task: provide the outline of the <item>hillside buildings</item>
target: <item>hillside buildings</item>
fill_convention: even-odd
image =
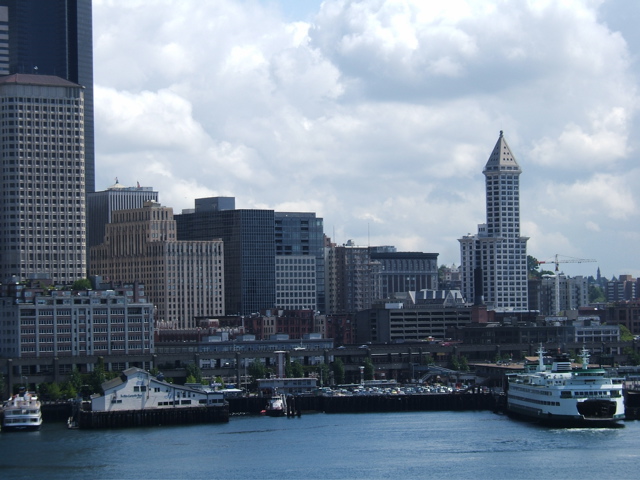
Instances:
[[[640,279],[635,279],[630,275],[620,275],[617,280],[614,278],[606,283],[606,298],[608,302],[613,302],[629,300],[638,298],[638,287],[640,284]]]
[[[459,239],[461,252],[461,271],[462,293],[466,300],[475,304],[485,303],[489,309],[500,311],[524,311],[528,310],[526,237],[520,236],[520,212],[519,177],[522,172],[501,131],[499,138],[484,168],[486,191],[486,223],[478,226],[478,233],[474,235],[470,234]]]
[[[176,233],[177,229],[172,209],[150,201],[140,209],[113,211],[111,223],[107,225],[104,243],[91,249],[91,259],[92,271],[113,281],[125,282],[140,281],[145,283],[149,300],[156,306],[156,317],[158,321],[168,322],[178,328],[191,328],[195,326],[197,317],[218,316],[224,314],[224,263],[223,244],[221,240],[196,241],[178,241]]]
[[[85,138],[84,124],[86,115],[84,99],[85,90],[79,85],[58,77],[46,75],[13,74],[0,78],[0,95],[2,126],[0,133],[0,161],[3,173],[0,191],[3,207],[0,213],[0,282],[10,278],[48,277],[55,283],[64,284],[86,277]]]
[[[42,76],[56,76],[82,87],[84,132],[80,138],[84,159],[84,175],[83,186],[89,193],[95,189],[94,132],[93,56],[92,39],[92,0],[0,0],[0,75],[15,74],[36,74]],[[37,125],[38,119],[33,117],[32,132],[35,137],[39,136]],[[54,117],[48,116],[49,128]],[[65,132],[67,129],[56,128],[56,132]],[[13,135],[17,140],[21,135]],[[43,115],[39,120],[46,120]]]
[[[578,309],[589,305],[588,286],[587,278],[582,276],[570,277],[563,274],[543,275],[540,288],[540,313],[543,315],[556,315],[561,312]]]

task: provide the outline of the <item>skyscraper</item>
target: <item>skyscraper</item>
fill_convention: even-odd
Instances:
[[[49,276],[54,282],[69,283],[86,276],[85,162],[84,149],[84,90],[81,86],[58,77],[43,75],[14,74],[0,78],[0,163],[3,172],[0,187],[0,200],[3,207],[0,211],[0,282],[14,275],[19,279],[37,276]]]
[[[317,218],[315,213],[295,212],[275,212],[276,290],[276,304],[277,308],[288,310],[311,309],[325,313],[325,288],[323,218]]]
[[[486,223],[478,225],[478,232],[475,236],[470,234],[459,239],[461,251],[462,293],[468,302],[472,301],[476,304],[485,303],[489,309],[500,311],[524,311],[528,309],[526,237],[520,235],[519,177],[522,172],[501,131],[499,138],[483,170],[486,186]]]
[[[92,0],[0,0],[0,74],[33,74],[57,76],[82,86],[84,90],[84,98],[85,186],[87,193],[95,190],[93,69],[92,24]]]
[[[195,200],[195,211],[187,212],[175,216],[177,227],[177,239],[182,240],[202,240],[222,239],[224,246],[224,274],[226,315],[248,315],[275,307],[275,254],[274,231],[274,210],[235,209],[235,199],[231,197],[209,197]]]

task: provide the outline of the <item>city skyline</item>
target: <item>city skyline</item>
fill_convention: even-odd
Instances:
[[[490,3],[398,2],[307,2],[305,9],[288,2],[165,2],[153,8],[143,1],[124,5],[94,0],[94,26],[97,158],[96,190],[105,190],[117,175],[125,185],[154,185],[162,203],[180,211],[199,197],[236,196],[239,208],[265,208],[281,211],[315,212],[324,219],[325,233],[340,245],[352,238],[357,245],[394,245],[401,251],[438,252],[440,264],[459,264],[458,238],[474,231],[484,218],[483,164],[497,133],[503,129],[523,171],[521,233],[529,238],[527,254],[547,261],[557,254],[567,257],[597,259],[597,263],[560,265],[567,275],[595,275],[598,267],[606,278],[628,273],[640,277],[640,265],[632,265],[635,241],[640,238],[637,185],[640,175],[637,165],[637,65],[633,54],[640,41],[630,22],[639,7],[627,4],[573,2],[498,5]]]

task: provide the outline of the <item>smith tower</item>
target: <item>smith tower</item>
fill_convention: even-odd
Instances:
[[[479,304],[484,302],[488,308],[498,311],[528,311],[526,238],[520,235],[519,177],[522,172],[501,131],[499,138],[483,170],[486,186],[486,223],[478,225],[478,234],[465,236],[459,240],[461,247],[462,293],[467,300]]]

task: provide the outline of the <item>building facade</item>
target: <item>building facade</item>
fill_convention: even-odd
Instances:
[[[93,68],[92,0],[0,0],[0,74],[32,74],[56,76],[82,86],[84,99],[84,129],[83,148],[85,156],[85,177],[84,186],[87,192],[95,191]]]
[[[370,247],[356,246],[350,239],[346,244],[341,246],[328,242],[325,248],[325,256],[328,315],[337,314],[352,313],[369,308],[374,300],[380,297],[380,288],[378,272],[379,264],[371,261]]]
[[[177,239],[183,241],[204,241],[220,238],[224,244],[224,275],[226,315],[249,315],[274,308],[276,300],[274,214],[273,210],[235,209],[235,200],[231,197],[213,197],[195,200],[195,210],[187,211],[175,216],[177,227]]]
[[[449,335],[451,330],[460,329],[470,325],[472,321],[472,307],[465,305],[458,293],[444,292],[437,295],[432,291],[427,291],[422,294],[423,299],[413,297],[404,302],[382,303],[376,303],[372,308],[356,313],[356,343],[390,343],[433,340],[445,340]]]
[[[434,253],[410,252],[396,252],[378,251],[372,247],[371,256],[371,262],[379,264],[376,271],[379,278],[376,282],[379,286],[378,298],[374,300],[391,298],[394,293],[424,290],[438,290],[438,254]]]
[[[528,311],[527,259],[526,248],[527,238],[520,235],[520,210],[519,177],[522,172],[501,131],[499,138],[484,168],[486,191],[486,223],[478,226],[478,233],[474,235],[469,234],[459,239],[461,251],[461,271],[462,293],[467,301],[477,304],[484,303],[488,308],[498,311]]]
[[[158,191],[153,191],[153,187],[127,187],[119,183],[116,178],[116,183],[103,191],[94,192],[87,194],[87,249],[103,243],[107,224],[111,222],[112,218],[112,212],[119,210],[123,210],[143,208],[145,201],[151,201],[158,202]]]
[[[561,274],[544,275],[541,281],[540,292],[540,313],[543,315],[555,315],[560,312],[578,309],[589,305],[588,286],[587,278],[582,276],[571,277]]]
[[[112,281],[129,282],[140,281],[145,283],[149,300],[156,306],[156,320],[167,322],[179,328],[191,328],[195,326],[198,317],[217,316],[224,314],[224,263],[223,244],[221,240],[198,241],[176,241],[176,225],[171,208],[149,201],[142,209],[121,210],[112,212],[113,221],[106,226],[105,242],[90,249],[92,271]]]
[[[606,297],[608,302],[613,302],[631,300],[638,298],[638,285],[640,284],[640,280],[634,278],[630,275],[620,275],[618,279],[613,278],[611,281],[606,282]]]
[[[85,117],[84,90],[81,86],[58,77],[43,75],[14,74],[0,78],[1,129],[0,134],[0,160],[3,172],[0,192],[3,208],[0,212],[0,282],[12,277],[23,279],[36,276],[49,276],[55,283],[64,284],[86,277],[86,228],[84,123]]]
[[[322,312],[326,311],[325,301],[325,274],[323,240],[323,218],[317,218],[315,213],[283,212],[274,212],[276,260],[276,308],[289,310],[310,309]]]
[[[27,285],[20,283],[10,283],[0,286],[0,316],[3,328],[0,337],[0,356],[7,358],[42,357],[84,357],[94,355],[140,355],[153,353],[154,343],[154,307],[146,298],[143,284],[127,284],[103,290],[76,291]]]

